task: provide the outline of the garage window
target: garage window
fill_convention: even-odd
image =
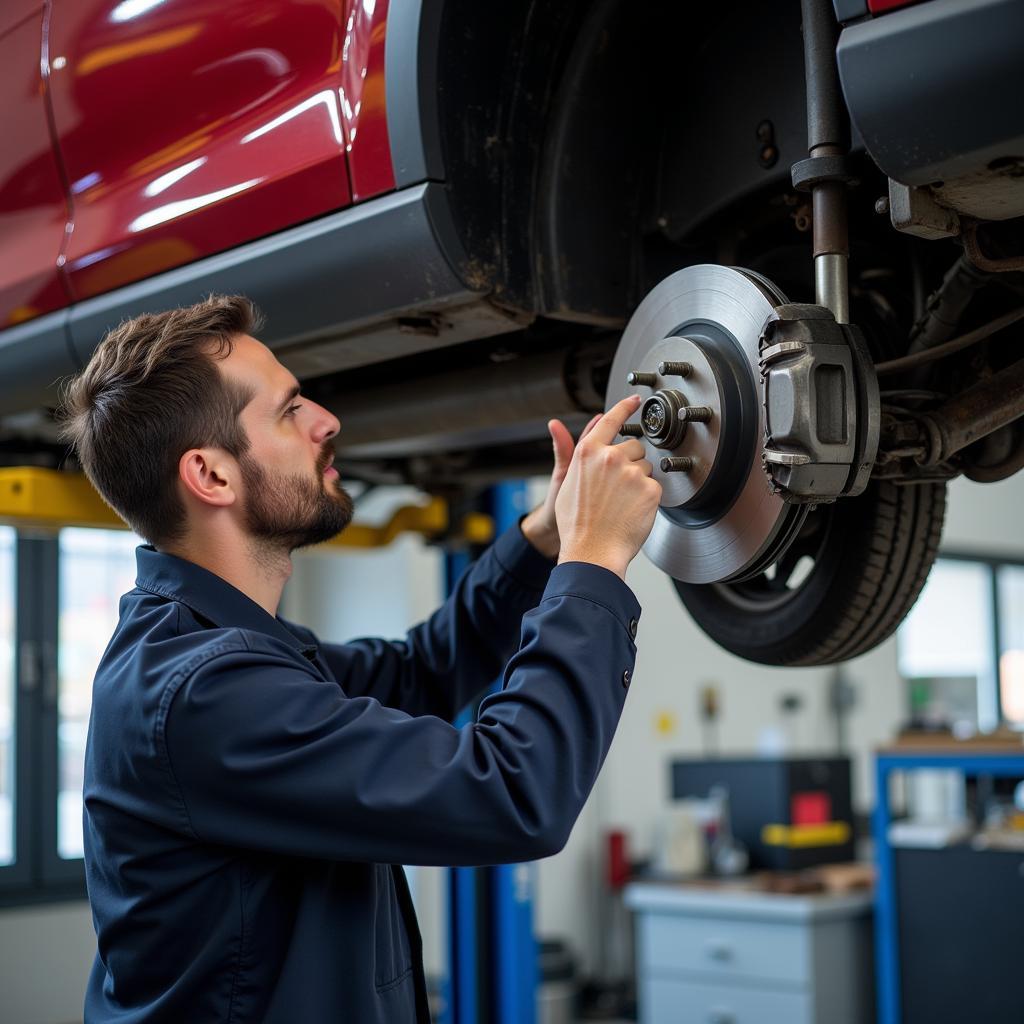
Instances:
[[[96,669],[117,623],[119,598],[133,588],[136,574],[135,547],[142,542],[137,536],[121,531],[69,528],[61,531],[59,543],[58,718],[58,747],[57,839],[58,855],[64,859],[82,858],[82,796],[83,768],[93,681]]]
[[[946,552],[937,560],[918,601],[898,631],[899,669],[909,683],[911,717],[923,724],[948,724],[955,730],[993,730],[1001,721],[1024,729],[1024,561]]]
[[[1005,719],[1016,726],[1024,727],[1024,566],[1014,565],[1004,565],[997,569],[997,597],[999,609],[999,628],[1000,654],[999,665],[1001,706]]]
[[[0,527],[0,868],[14,863],[15,749],[15,532],[11,527]]]
[[[136,537],[126,531],[68,528],[55,535],[0,527],[0,903],[7,904],[85,898],[82,828],[82,790],[84,755],[94,673],[117,621],[119,598],[134,586]]]

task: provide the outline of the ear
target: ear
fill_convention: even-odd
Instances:
[[[184,453],[179,461],[179,477],[186,491],[203,504],[218,507],[232,505],[237,497],[232,481],[237,479],[238,470],[237,463],[222,450],[215,448],[190,449]]]

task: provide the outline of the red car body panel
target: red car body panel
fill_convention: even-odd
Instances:
[[[0,327],[10,326],[64,306],[68,301],[57,266],[67,218],[65,195],[51,144],[40,65],[44,7],[42,0],[7,0],[0,8],[0,72],[4,101],[0,108],[0,237]]]
[[[881,14],[901,7],[908,6],[913,3],[922,2],[922,0],[868,0],[868,9],[873,14]]]
[[[50,85],[57,140],[70,184],[73,227],[65,247],[65,266],[73,301],[96,295],[346,206],[350,202],[339,101],[343,44],[340,0],[105,0],[53,0],[49,50]]]
[[[358,201],[393,190],[395,181],[388,134],[385,88],[385,46],[387,26],[388,0],[346,0],[345,27],[342,67],[341,104],[353,201]]]

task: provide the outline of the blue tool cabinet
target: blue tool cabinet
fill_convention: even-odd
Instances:
[[[878,1024],[904,1024],[904,995],[901,986],[898,886],[896,853],[889,842],[889,829],[892,819],[890,783],[895,774],[924,769],[954,770],[962,773],[966,778],[1024,778],[1024,748],[1003,747],[994,749],[936,750],[889,750],[878,753],[876,759],[876,803],[873,826],[878,873],[875,914],[875,941]],[[1024,874],[1020,890],[1005,893],[1006,900],[1024,900]],[[1019,985],[1018,978],[1007,978],[1007,985]],[[942,899],[942,892],[937,892],[934,899]]]

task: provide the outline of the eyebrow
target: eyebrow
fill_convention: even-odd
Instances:
[[[276,408],[276,414],[282,413],[293,400],[301,394],[301,385],[295,384],[278,404]]]

